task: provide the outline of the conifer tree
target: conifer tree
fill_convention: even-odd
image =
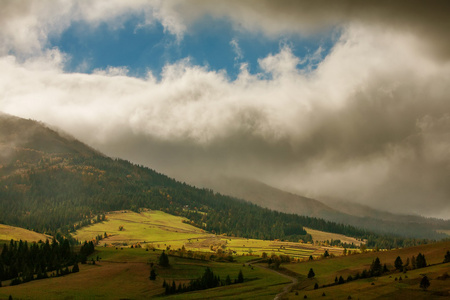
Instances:
[[[163,267],[167,267],[171,265],[169,263],[169,259],[167,255],[167,253],[166,255],[164,249],[159,258],[159,262],[158,264]]]
[[[450,262],[450,251],[447,251],[446,256],[445,254],[444,261],[442,262],[446,263]]]
[[[312,278],[315,277],[315,274],[312,268],[311,267],[308,274],[308,278]]]
[[[243,283],[244,281],[244,277],[242,271],[243,270],[240,270],[238,276],[237,283]]]
[[[382,268],[381,263],[378,257],[376,257],[376,258],[372,263],[370,270],[371,275],[374,276],[380,276],[382,272]]]
[[[420,283],[420,288],[424,289],[422,290],[427,290],[427,289],[430,285],[430,283],[428,277],[425,275],[422,279]]]
[[[152,268],[150,274],[149,279],[152,280],[156,280],[156,275],[157,277],[155,270],[153,269]]]
[[[416,267],[419,268],[423,268],[427,266],[427,263],[424,255],[420,253],[419,253],[416,260]]]
[[[75,263],[72,269],[72,273],[76,273],[79,272],[79,267],[77,263]]]
[[[403,264],[402,260],[400,256],[398,256],[395,261],[394,264],[395,268],[400,271],[404,270],[403,269]]]
[[[231,283],[231,279],[229,275],[227,275],[225,282],[226,285],[230,285]]]

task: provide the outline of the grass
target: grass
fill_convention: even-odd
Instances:
[[[305,262],[285,265],[288,270],[296,272],[303,279],[303,283],[299,291],[299,296],[307,295],[308,298],[315,298],[321,296],[324,291],[329,298],[338,299],[346,299],[350,294],[353,299],[376,299],[409,298],[405,295],[412,294],[411,299],[428,299],[433,298],[433,293],[450,293],[450,285],[444,280],[438,280],[437,278],[446,272],[450,272],[450,264],[441,264],[444,258],[445,253],[450,249],[450,240],[438,243],[388,251],[374,252]],[[419,252],[425,255],[427,263],[434,266],[413,270],[407,272],[408,279],[406,281],[403,273],[396,273],[377,278],[363,279],[341,285],[313,290],[313,286],[317,282],[320,286],[333,283],[335,278],[341,276],[345,279],[350,275],[354,275],[364,269],[369,269],[370,265],[377,256],[383,265],[385,262],[390,270],[394,270],[394,262],[397,256],[400,256],[405,264],[407,258],[416,257]],[[419,284],[422,274],[427,274],[432,281],[432,285],[429,292],[422,292],[419,288]],[[311,267],[316,275],[314,279],[307,279],[306,276]],[[394,279],[402,275],[404,280],[395,282]],[[295,294],[293,291],[288,298],[295,298]]]
[[[8,225],[0,224],[0,242],[5,241],[9,242],[11,239],[16,240],[21,240],[31,242],[35,241],[36,243],[40,240],[44,241],[47,239],[52,239],[52,237],[47,235],[42,234],[32,231],[17,227],[10,226]]]
[[[342,248],[316,246],[311,244],[252,239],[216,235],[208,233],[183,221],[187,221],[187,219],[157,211],[149,211],[138,213],[127,211],[108,212],[106,221],[82,228],[75,233],[73,237],[81,241],[92,240],[97,236],[107,234],[108,238],[102,240],[98,244],[117,247],[129,246],[138,243],[144,246],[148,244],[158,249],[178,249],[183,246],[188,250],[210,252],[223,246],[227,250],[232,250],[237,256],[250,255],[261,257],[262,252],[289,255],[294,258],[305,259],[311,255],[318,256],[324,253],[325,249],[336,255],[342,254]],[[119,226],[123,226],[123,230],[119,230]]]
[[[335,240],[341,240],[342,243],[355,244],[353,245],[359,246],[362,242],[356,238],[350,237],[340,234],[325,232],[312,229],[304,227],[308,234],[312,234],[311,235],[314,241],[324,242],[328,240],[328,241]]]
[[[113,246],[117,246],[130,245],[138,243],[145,244],[160,244],[154,246],[163,249],[170,245],[175,248],[179,248],[183,245],[189,242],[190,239],[204,239],[207,234],[203,230],[188,224],[182,222],[184,218],[174,216],[158,211],[150,211],[138,213],[127,211],[121,211],[117,212],[112,212],[107,214],[107,221],[99,223],[80,229],[74,234],[74,238],[82,241],[94,239],[98,234],[103,236],[106,232],[109,237],[101,241],[101,245],[105,244]],[[123,225],[123,230],[118,229]]]
[[[288,254],[306,261],[281,265],[300,280],[299,284],[287,297],[295,299],[306,294],[308,298],[345,299],[350,295],[353,299],[396,298],[431,299],[437,295],[448,293],[450,289],[447,281],[438,279],[443,274],[450,271],[450,264],[440,264],[417,270],[407,271],[408,278],[395,282],[393,276],[405,276],[399,273],[381,277],[360,280],[340,285],[314,290],[313,285],[317,282],[320,286],[334,282],[335,277],[352,275],[368,268],[376,256],[392,270],[395,259],[399,255],[405,263],[407,257],[417,256],[419,252],[424,254],[429,264],[442,263],[446,251],[450,249],[450,241],[396,250],[374,252],[309,261],[306,259],[311,255],[318,257],[326,250],[339,256],[343,249],[332,247],[322,247],[309,244],[278,241],[258,240],[214,235],[182,222],[183,218],[169,215],[159,211],[150,211],[139,213],[121,211],[107,214],[108,220],[79,230],[74,236],[80,240],[89,240],[106,232],[108,237],[100,242],[90,259],[101,258],[95,265],[80,265],[80,272],[56,278],[34,281],[16,286],[5,286],[0,289],[0,300],[10,296],[21,299],[147,299],[153,297],[172,299],[273,299],[291,280],[272,271],[261,267],[268,266],[255,264],[253,268],[248,266],[248,262],[259,258],[262,253]],[[162,285],[163,281],[183,284],[202,275],[207,266],[224,280],[228,274],[233,280],[242,269],[246,281],[240,284],[169,296],[161,296],[164,292]],[[171,268],[160,268],[157,264],[161,249],[171,248],[175,249],[183,246],[189,250],[212,251],[219,248],[235,251],[234,262],[225,262],[206,261],[170,256]],[[418,283],[425,272],[431,280],[430,290],[425,292],[419,289]],[[130,248],[130,244],[138,243],[154,245],[158,250],[153,251],[142,248]],[[156,281],[148,280],[152,262],[158,274]],[[311,267],[317,275],[312,280],[305,277]],[[124,230],[119,230],[119,226],[123,226]],[[322,297],[323,291],[328,296]]]
[[[93,265],[80,265],[80,272],[61,277],[35,281],[15,286],[5,286],[0,289],[0,299],[4,299],[11,295],[15,298],[26,299],[147,299],[151,297],[156,297],[164,293],[162,286],[163,281],[181,283],[185,283],[202,275],[206,267],[209,267],[224,280],[228,274],[232,279],[237,278],[240,269],[247,280],[242,284],[221,287],[214,289],[173,295],[167,298],[176,299],[234,298],[233,299],[250,298],[256,294],[261,299],[272,299],[283,287],[289,281],[278,275],[264,269],[254,268],[247,266],[243,267],[241,262],[229,263],[223,263],[208,261],[203,261],[174,257],[170,257],[171,267],[165,269],[157,267],[158,275],[156,281],[150,281],[148,277],[150,272],[150,262],[156,263],[161,251],[146,251],[142,249],[98,247],[91,258],[101,257],[100,261]]]

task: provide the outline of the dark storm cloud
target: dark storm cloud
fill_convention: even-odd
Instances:
[[[175,11],[179,10],[180,17],[192,21],[197,20],[201,14],[213,14],[230,18],[237,26],[245,29],[263,31],[271,35],[276,35],[285,32],[298,32],[306,34],[315,33],[321,30],[326,30],[334,26],[347,26],[355,23],[380,27],[388,31],[395,30],[403,33],[416,35],[423,39],[424,50],[429,50],[439,58],[446,59],[450,58],[450,41],[448,34],[450,27],[450,19],[448,15],[450,8],[450,2],[445,0],[424,2],[419,0],[381,1],[354,1],[350,0],[338,1],[300,1],[292,0],[272,1],[268,0],[260,1],[256,0],[216,1],[197,0],[199,1],[180,2],[176,1],[167,3]]]

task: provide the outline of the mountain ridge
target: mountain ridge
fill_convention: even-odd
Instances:
[[[442,238],[446,236],[434,231],[441,229],[450,229],[450,220],[443,220],[418,216],[395,214],[378,210],[358,204],[343,201],[337,202],[330,201],[325,203],[321,201],[281,190],[264,183],[253,180],[221,176],[221,177],[204,180],[200,183],[203,186],[211,188],[221,193],[244,199],[252,203],[274,210],[287,213],[294,213],[313,217],[322,218],[326,220],[350,225],[363,228],[380,233],[393,233],[408,237],[426,238],[431,237]],[[362,213],[364,210],[367,214]]]

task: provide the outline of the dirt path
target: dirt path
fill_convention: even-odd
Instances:
[[[282,291],[275,296],[274,300],[280,300],[291,291],[293,287],[299,283],[298,279],[294,277],[288,275],[276,270],[266,267],[259,265],[253,265],[251,264],[256,263],[259,261],[256,261],[248,264],[256,267],[265,269],[271,272],[275,273],[292,281],[293,282],[289,284],[284,287]]]

